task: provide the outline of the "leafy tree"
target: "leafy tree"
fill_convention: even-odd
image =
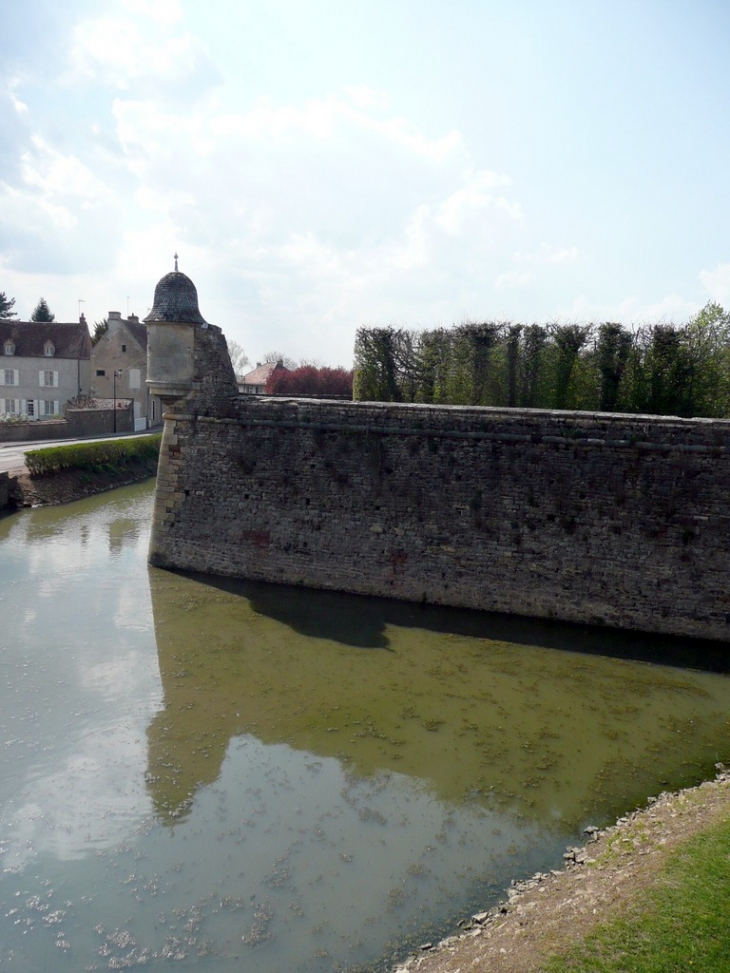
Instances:
[[[5,293],[6,292],[0,292],[0,319],[8,319],[16,316],[12,309],[15,304],[15,299],[7,299]]]
[[[352,398],[353,372],[343,368],[317,367],[306,365],[292,370],[278,369],[271,374],[266,386],[266,395],[281,394],[311,396],[335,396],[343,398]]]
[[[619,324],[526,326],[505,322],[461,325],[453,328],[419,332],[393,328],[359,328],[356,336],[354,397],[359,400],[609,411],[687,416],[730,417],[730,313],[711,301],[682,327],[661,324],[628,330]]]
[[[580,407],[576,401],[574,383],[574,375],[581,350],[588,340],[589,328],[578,325],[560,325],[555,327],[554,334],[554,340],[556,351],[554,397],[552,407],[558,409],[570,409]]]
[[[409,385],[414,369],[412,335],[402,329],[388,328],[359,328],[356,334],[355,345],[355,395],[359,400],[404,402],[403,384],[404,377]]]
[[[619,398],[619,390],[632,345],[632,335],[619,324],[606,322],[600,326],[596,347],[596,356],[599,373],[599,403],[598,407],[600,411],[616,411]]]
[[[441,403],[447,401],[446,392],[449,370],[451,363],[451,334],[446,328],[439,329],[423,332],[418,343],[418,364],[420,375],[419,390],[416,401],[427,403]]]
[[[518,403],[518,372],[520,353],[520,339],[522,331],[522,325],[509,325],[505,347],[507,378],[507,407],[516,407]]]
[[[96,345],[104,334],[108,331],[108,319],[105,318],[101,321],[95,322],[93,334],[91,336],[92,347]]]
[[[520,382],[520,405],[529,408],[537,408],[544,404],[541,400],[543,389],[543,380],[545,368],[545,352],[548,341],[548,336],[545,329],[538,325],[530,325],[524,329],[521,351],[521,366],[519,370]]]
[[[684,330],[684,342],[693,367],[691,372],[688,404],[691,415],[714,417],[728,416],[730,408],[730,315],[717,302],[708,302],[703,309],[690,319]]]
[[[31,316],[31,321],[35,322],[50,323],[55,321],[55,315],[50,310],[45,298],[41,297]]]

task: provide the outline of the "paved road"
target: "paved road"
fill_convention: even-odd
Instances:
[[[88,439],[71,439],[67,440],[57,440],[38,442],[0,442],[0,472],[15,472],[22,471],[25,467],[25,452],[31,450],[48,446],[65,445],[93,441]],[[148,430],[143,432],[127,435],[108,436],[94,437],[94,441],[102,441],[114,438],[131,438],[135,435],[148,435],[158,430]]]
[[[11,443],[3,444],[0,444],[0,473],[9,471],[14,472],[24,468],[24,458],[25,450],[31,448],[29,444]]]

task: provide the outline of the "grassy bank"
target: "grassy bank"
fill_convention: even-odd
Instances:
[[[689,840],[671,855],[645,894],[627,905],[621,917],[599,924],[585,940],[571,949],[566,956],[548,959],[544,965],[545,973],[684,973],[692,969],[708,973],[727,973],[730,967],[730,818]]]
[[[26,466],[31,476],[44,476],[59,473],[63,471],[74,470],[112,475],[123,473],[131,466],[158,458],[161,439],[161,434],[147,436],[49,447],[28,451],[25,456]]]
[[[161,434],[156,434],[127,439],[87,442],[75,445],[55,446],[29,451],[26,455],[26,469],[14,480],[10,504],[16,507],[53,505],[77,500],[156,476]]]
[[[584,849],[570,849],[565,870],[539,874],[511,889],[508,899],[462,926],[465,931],[409,957],[394,973],[457,973],[468,969],[477,973],[687,973],[696,969],[708,973],[730,973],[730,769],[717,763],[718,778],[676,793],[663,793],[594,836]]]

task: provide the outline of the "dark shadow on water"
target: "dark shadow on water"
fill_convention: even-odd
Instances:
[[[163,704],[148,726],[148,788],[157,815],[170,824],[186,819],[198,790],[218,780],[231,738],[250,735],[266,746],[279,745],[340,761],[354,780],[393,772],[421,783],[445,802],[474,801],[487,810],[566,832],[581,826],[582,817],[619,813],[669,782],[678,787],[702,778],[724,751],[730,684],[711,674],[728,672],[727,645],[615,631],[457,609],[150,569],[150,586]]]
[[[300,634],[365,649],[390,649],[386,626],[423,628],[434,632],[505,642],[519,646],[528,645],[717,673],[730,673],[730,643],[615,629],[433,605],[426,605],[395,600],[197,574],[179,572],[199,583],[247,599],[256,612],[284,623]]]

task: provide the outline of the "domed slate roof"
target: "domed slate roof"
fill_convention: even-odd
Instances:
[[[176,269],[162,277],[155,287],[153,306],[149,314],[144,318],[145,322],[168,322],[189,323],[207,325],[199,310],[197,290],[192,280],[183,273],[178,271],[176,262]]]

